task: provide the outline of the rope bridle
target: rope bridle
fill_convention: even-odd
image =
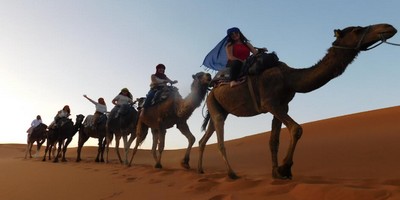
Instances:
[[[400,46],[400,44],[393,43],[385,41],[387,40],[382,34],[378,35],[380,36],[380,42],[372,46],[365,49],[360,49],[361,44],[364,39],[366,35],[369,31],[371,27],[372,26],[368,26],[363,33],[363,34],[356,47],[349,47],[334,45],[332,45],[332,47],[341,49],[345,49],[361,51],[365,51],[370,50],[374,48],[375,48],[383,43],[389,44],[391,45]]]

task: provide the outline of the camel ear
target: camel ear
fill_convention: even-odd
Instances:
[[[334,36],[337,38],[341,37],[341,35],[342,31],[338,29],[335,29],[334,32]]]
[[[196,75],[192,75],[192,78],[195,79],[196,77]]]

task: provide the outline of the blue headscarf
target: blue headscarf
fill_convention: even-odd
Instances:
[[[203,62],[203,65],[208,68],[214,70],[219,71],[225,68],[228,60],[227,55],[225,49],[228,39],[231,34],[235,32],[240,32],[240,28],[234,27],[227,30],[227,35],[209,52],[206,56]]]

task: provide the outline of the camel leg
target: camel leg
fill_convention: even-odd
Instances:
[[[36,151],[34,155],[34,156],[36,159],[39,155],[40,148],[41,146],[40,141],[36,141],[37,145]]]
[[[62,144],[63,141],[58,141],[58,146],[57,153],[55,157],[53,162],[58,162],[58,158],[59,158],[61,152]]]
[[[35,158],[39,157],[39,155],[41,147],[45,141],[43,138],[42,140],[38,141],[37,142],[37,150],[35,154]]]
[[[28,151],[31,159],[32,158],[31,154],[31,150],[33,143],[29,142],[28,142],[25,154],[25,157],[23,158],[27,159]]]
[[[158,159],[157,159],[155,167],[158,168],[162,168],[161,159],[162,159],[162,155],[165,145],[165,140],[166,130],[164,129],[165,130],[160,130],[159,132],[159,136],[158,151],[159,155],[158,153]]]
[[[226,147],[225,149],[224,140],[224,122],[226,118],[227,117],[222,116],[219,114],[214,117],[214,119],[212,116],[212,118],[214,122],[217,135],[217,137],[218,147],[221,154],[225,163],[228,172],[228,176],[232,179],[236,179],[239,178],[233,170],[227,158]]]
[[[148,132],[148,126],[145,125],[139,121],[138,121],[136,129],[136,143],[134,148],[133,149],[132,155],[129,163],[128,166],[131,166],[133,159],[137,151],[138,147],[144,140],[145,139]],[[154,134],[153,137],[154,139]]]
[[[269,144],[270,148],[272,163],[272,169],[273,167],[272,176],[275,178],[281,178],[278,172],[277,174],[278,164],[278,158],[279,144],[280,134],[282,123],[280,120],[275,117],[274,117],[272,121],[272,126]]]
[[[72,140],[72,136],[71,138],[67,138],[66,142],[65,143],[63,148],[62,161],[65,162],[67,161],[66,158],[65,154],[66,155],[67,148],[69,144]]]
[[[103,139],[104,138],[100,137],[98,139],[98,152],[96,157],[95,162],[100,162],[100,155],[102,158],[102,153],[103,149],[102,151],[103,145]]]
[[[109,159],[109,146],[113,138],[113,136],[111,133],[110,135],[108,131],[106,134],[106,142],[105,146],[106,156],[105,162],[108,163]]]
[[[50,154],[49,147],[50,149],[50,145],[48,141],[46,148],[45,147],[45,151],[42,161],[46,161],[46,155],[49,150],[49,154]]]
[[[128,147],[130,147],[133,142],[134,141],[136,137],[136,133],[131,133],[131,135],[128,141]]]
[[[210,121],[206,131],[205,133],[199,142],[199,151],[198,170],[197,168],[198,173],[204,173],[203,166],[203,156],[206,145],[207,142],[212,135],[215,131],[214,125],[212,121]]]
[[[121,164],[123,163],[119,150],[119,145],[121,136],[116,136],[115,139],[116,144],[115,145],[116,152],[119,160]]]
[[[187,138],[188,142],[188,146],[186,150],[185,155],[182,161],[181,162],[181,166],[186,169],[190,169],[189,161],[190,159],[190,154],[192,147],[195,142],[195,138],[191,132],[187,124],[188,123],[181,123],[183,124],[178,124],[177,127],[183,135]]]
[[[155,168],[162,168],[162,165],[158,162],[157,149],[158,144],[160,141],[160,131],[157,129],[151,129],[151,130],[153,137],[152,150],[151,152],[156,164],[155,163]]]
[[[50,153],[49,151],[49,160],[51,160],[51,155],[54,157],[56,156],[57,145],[56,147],[57,143],[56,141],[53,145],[52,143],[50,147],[51,154]]]
[[[301,137],[302,133],[302,129],[300,125],[295,122],[286,112],[275,112],[273,113],[271,112],[274,116],[275,117],[281,121],[288,128],[290,135],[290,142],[286,156],[283,161],[282,165],[274,169],[273,170],[273,174],[274,178],[285,179],[291,179],[292,175],[291,168],[293,164],[293,158],[296,146],[298,141]]]
[[[133,159],[137,151],[138,147],[140,144],[139,138],[137,138],[135,146],[133,149],[130,161],[128,165],[129,166],[133,165],[132,164]]]
[[[128,140],[127,132],[124,132],[122,136],[124,145],[124,158],[123,163],[126,165],[128,165],[128,155],[130,147]]]
[[[100,157],[99,161],[102,162],[104,162],[104,156],[103,158],[104,154],[104,153],[106,142],[106,141],[104,137],[101,137],[101,140],[99,137],[99,143],[100,153]]]
[[[81,160],[81,151],[84,144],[84,143],[90,138],[82,135],[81,134],[78,141],[77,156],[76,162],[80,162]]]

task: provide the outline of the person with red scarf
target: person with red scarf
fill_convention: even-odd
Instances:
[[[166,86],[167,86],[167,83],[174,84],[178,82],[177,80],[172,81],[172,80],[168,78],[165,74],[165,70],[166,68],[164,64],[158,64],[156,67],[156,73],[151,75],[151,79],[150,90],[146,96],[146,98],[143,108],[149,107],[151,102],[157,91],[161,89]]]
[[[227,59],[228,57],[227,67],[230,68],[230,77],[231,79],[230,86],[233,87],[242,83],[245,80],[239,80],[239,76],[244,62],[250,55],[250,53],[254,54],[258,54],[258,48],[253,47],[253,46],[249,41],[242,33],[239,28],[234,27],[227,30],[227,34],[228,38],[227,39],[226,49]],[[267,51],[266,47],[261,50]]]

